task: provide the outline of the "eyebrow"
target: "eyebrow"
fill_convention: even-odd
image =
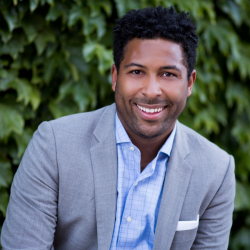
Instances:
[[[131,63],[129,64],[124,66],[124,69],[134,66],[136,66],[141,68],[145,68],[147,67],[140,64],[135,63]]]
[[[162,70],[163,69],[173,69],[179,71],[181,74],[181,70],[175,66],[164,66],[159,68]]]
[[[142,68],[147,68],[146,66],[139,64],[135,63],[131,63],[129,64],[124,66],[124,69],[135,66]],[[159,70],[166,69],[173,69],[179,71],[181,74],[181,70],[175,66],[164,66],[159,68],[161,69]]]

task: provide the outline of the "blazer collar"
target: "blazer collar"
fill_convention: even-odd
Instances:
[[[99,120],[95,129],[93,133],[96,139],[100,142],[109,138],[110,137],[114,136],[114,140],[115,138],[115,118],[116,106],[114,102],[112,105],[106,107]]]
[[[115,104],[113,104],[107,107],[106,107],[100,118],[96,128],[93,133],[98,142],[90,150],[94,178],[95,188],[96,216],[97,228],[98,250],[109,250],[113,233],[115,221],[117,197],[117,153],[115,135],[115,114],[116,108]]]
[[[178,121],[177,120],[176,126],[177,124],[177,132],[175,138],[174,145],[177,149],[179,153],[181,158],[184,159],[188,156],[190,152],[189,149],[188,142],[188,138],[186,132],[185,133],[184,128],[185,126]]]
[[[188,140],[187,136],[181,124],[177,121],[177,129],[172,151],[168,163],[164,184],[162,198],[156,227],[154,243],[153,250],[164,249],[170,249],[181,213],[182,208],[185,198],[192,172],[192,167],[184,159],[189,155]]]

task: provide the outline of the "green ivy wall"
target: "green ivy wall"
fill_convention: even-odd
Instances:
[[[197,78],[192,95],[188,100],[187,106],[179,120],[197,131],[224,149],[235,157],[236,167],[237,189],[235,203],[234,222],[230,240],[230,250],[250,249],[250,90],[250,0],[244,0],[167,0],[163,1],[159,0],[87,0],[83,1],[75,0],[27,0],[23,1],[0,0],[0,226],[4,220],[9,197],[11,182],[27,145],[37,127],[42,121],[54,119],[65,115],[97,109],[114,101],[111,85],[110,68],[113,63],[112,54],[112,29],[115,18],[120,17],[125,14],[128,10],[161,5],[167,7],[174,5],[177,11],[189,11],[191,16],[197,25],[197,31],[200,38],[196,68],[197,72]]]

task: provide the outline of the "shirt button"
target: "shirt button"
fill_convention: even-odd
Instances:
[[[127,220],[127,222],[131,222],[131,217],[128,217]]]
[[[137,181],[134,185],[136,186],[138,183]]]
[[[134,150],[134,147],[130,147],[131,150]]]

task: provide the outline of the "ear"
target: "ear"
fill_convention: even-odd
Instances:
[[[112,84],[112,88],[115,93],[115,91],[117,80],[117,74],[118,76],[117,71],[115,64],[113,64],[111,70]]]
[[[190,77],[188,81],[188,92],[187,96],[188,98],[191,94],[193,85],[196,79],[196,70],[193,70]]]

